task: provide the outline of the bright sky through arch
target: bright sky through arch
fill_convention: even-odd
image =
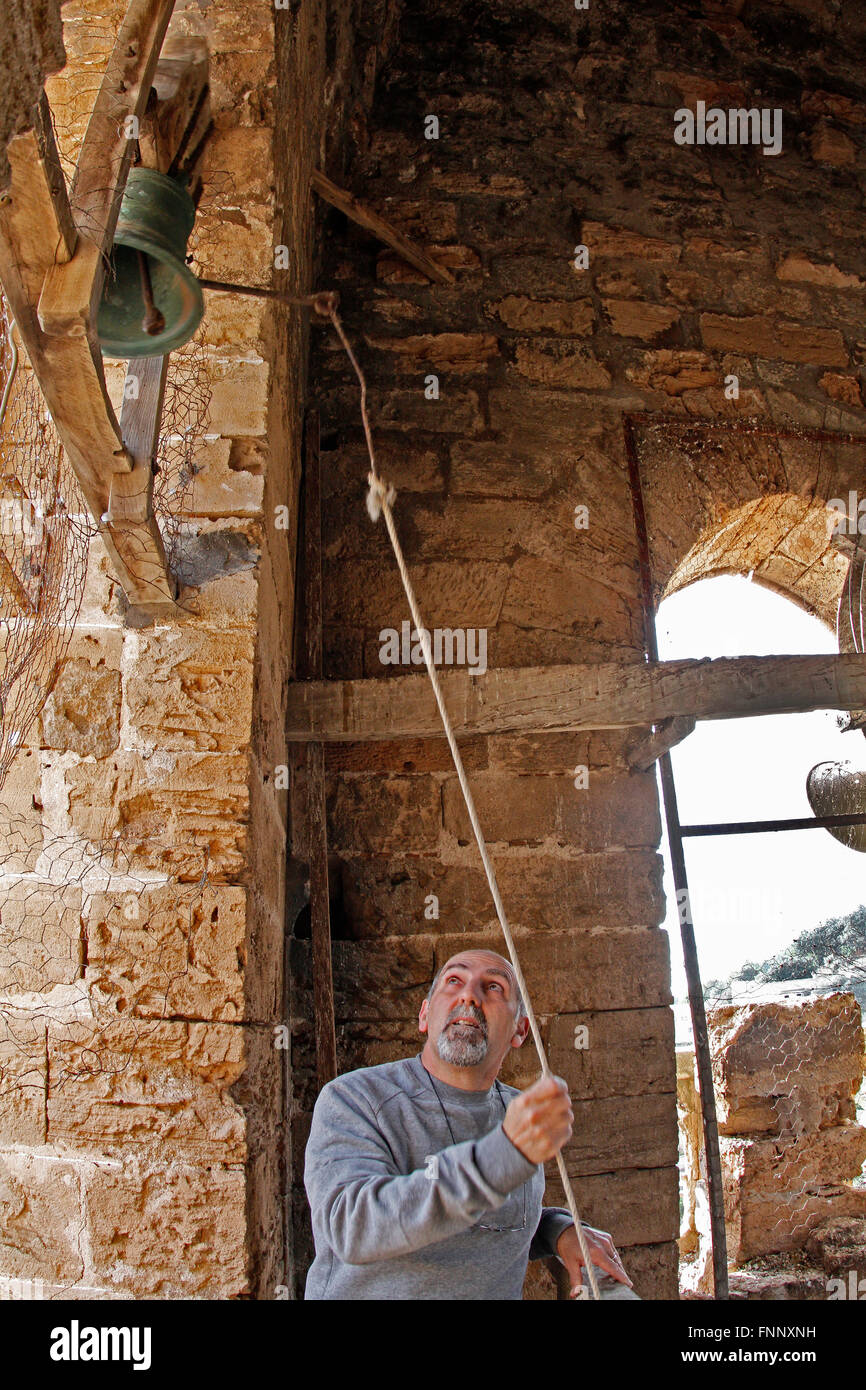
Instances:
[[[847,849],[823,829],[685,840],[685,854],[702,980],[725,977],[748,960],[760,961],[827,917],[843,915],[866,900],[866,855]],[[840,733],[836,711],[817,711],[812,713],[701,722],[686,740],[671,751],[681,824],[811,816],[805,789],[807,773],[818,762],[840,759],[866,769],[866,739],[862,733]],[[659,659],[837,652],[835,633],[789,600],[741,576],[722,576],[697,582],[662,602],[657,617]],[[664,819],[662,815],[667,912],[664,924],[671,936],[672,988],[676,999],[686,997],[679,929]]]

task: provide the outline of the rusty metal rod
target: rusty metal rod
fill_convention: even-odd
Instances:
[[[680,834],[684,837],[743,834],[781,831],[804,830],[819,828],[840,827],[866,824],[866,813],[851,813],[816,817],[810,817],[757,821],[697,824],[680,827]]]

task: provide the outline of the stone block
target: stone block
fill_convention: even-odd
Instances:
[[[600,922],[621,927],[657,925],[664,917],[660,858],[652,853],[632,850],[566,857],[493,848],[490,855],[511,923],[534,930],[595,930]],[[483,929],[494,924],[495,913],[483,869],[475,863],[446,863],[441,856],[370,856],[345,860],[340,866],[344,910],[356,940],[417,931],[426,919],[428,895],[435,894],[439,925],[450,931]]]
[[[359,854],[426,850],[430,852],[438,846],[441,828],[441,806],[439,784],[431,777],[392,777],[385,779],[340,778],[327,783],[329,845],[336,853]]]
[[[245,1030],[225,1024],[207,1024],[172,1021],[143,1023],[120,1017],[95,1034],[90,1028],[49,1026],[48,1126],[53,1140],[101,1155],[136,1152],[164,1161],[169,1158],[189,1162],[243,1164],[247,1155],[246,1130],[243,1114],[231,1097],[230,1086],[242,1076],[246,1065]]]
[[[0,1017],[0,1145],[38,1147],[46,1142],[46,1022],[35,1013],[16,1010],[13,1017]]]
[[[151,634],[146,630],[129,632],[124,647],[124,678],[128,723],[126,733],[130,744],[150,755],[155,749],[218,752],[228,753],[244,746],[251,737],[252,713],[254,637],[252,632],[218,632],[177,628],[165,633]]]
[[[846,405],[856,408],[862,408],[864,403],[859,378],[852,376],[830,373],[825,373],[819,380],[819,385],[831,399],[839,401]]]
[[[221,357],[213,356],[209,366],[212,388],[208,427],[213,433],[225,436],[260,436],[266,432],[268,425],[268,398],[269,366],[263,359],[248,360],[238,357]]]
[[[81,1278],[85,1269],[82,1239],[82,1201],[79,1166],[50,1154],[30,1154],[0,1149],[0,1264],[7,1275],[20,1278],[39,1278],[64,1285],[73,1284]]]
[[[679,321],[679,313],[660,305],[632,299],[625,300],[605,299],[602,303],[614,333],[619,336],[650,341],[663,335]]]
[[[96,1164],[86,1183],[86,1231],[95,1277],[109,1288],[131,1292],[136,1299],[159,1298],[180,1299],[187,1298],[234,1299],[248,1292],[245,1270],[247,1181],[243,1168],[221,1166],[195,1167],[178,1163],[151,1162],[128,1156],[122,1164]]]
[[[42,772],[43,755],[36,749],[23,745],[13,757],[0,790],[0,834],[2,838],[2,869],[7,874],[24,873],[34,870],[43,849],[44,836],[43,817]]]
[[[69,817],[74,832],[97,844],[114,842],[128,856],[134,870],[151,869],[163,873],[176,871],[184,878],[200,878],[205,850],[209,876],[219,879],[238,873],[243,866],[246,847],[249,769],[247,756],[215,753],[194,754],[159,751],[147,758],[135,753],[120,753],[98,763],[82,763],[65,770]]]
[[[845,132],[824,122],[820,122],[810,135],[808,141],[810,154],[817,163],[829,164],[837,168],[849,168],[854,166],[857,160],[858,148]]]
[[[793,362],[801,362],[811,365],[848,366],[849,356],[844,339],[837,329],[790,322],[760,315],[737,317],[706,313],[699,317],[702,339],[706,347]]]
[[[843,271],[832,262],[818,263],[811,261],[801,252],[789,252],[779,264],[776,271],[777,277],[784,281],[805,283],[828,289],[863,290],[866,284],[858,275]]]
[[[83,756],[103,757],[118,747],[121,705],[121,680],[120,671],[93,667],[85,660],[69,660],[65,664],[41,712],[42,743],[46,747]]]
[[[569,337],[590,335],[594,330],[596,321],[595,311],[590,299],[564,300],[545,300],[531,299],[523,295],[509,295],[497,301],[485,304],[485,312],[490,316],[496,316],[510,328],[530,332],[545,332]]]
[[[812,1163],[803,1155],[801,1169],[795,1168],[793,1154],[787,1154],[789,1189],[775,1190],[771,1185],[750,1189],[745,1174],[750,1162],[747,1152],[750,1148],[765,1148],[768,1153],[756,1157],[754,1161],[767,1183],[774,1159],[772,1142],[721,1138],[729,1258],[738,1264],[763,1254],[799,1249],[805,1245],[812,1230],[826,1222],[845,1217],[866,1217],[866,1192],[822,1176],[820,1165],[821,1156],[835,1162],[848,1160],[833,1150],[838,1146],[827,1137],[839,1135],[841,1127],[822,1131]],[[805,1176],[807,1167],[811,1169],[811,1180]]]
[[[246,897],[242,887],[183,884],[154,885],[138,883],[133,892],[95,893],[88,920],[88,962],[86,976],[89,986],[111,1000],[114,1008],[129,1015],[148,1019],[184,1016],[228,1023],[244,1017],[244,960],[246,936]]]
[[[554,481],[555,464],[538,451],[522,450],[517,454],[511,444],[506,452],[499,441],[459,441],[451,447],[450,494],[475,493],[508,497],[538,497],[548,493]]]
[[[578,1210],[583,1222],[610,1233],[628,1269],[627,1250],[631,1246],[654,1245],[675,1241],[678,1227],[678,1169],[674,1165],[660,1168],[632,1168],[577,1177],[573,1184]],[[555,1165],[547,1165],[547,1183],[543,1204],[565,1207],[566,1203]]]
[[[863,1035],[858,1004],[852,995],[838,994],[798,1004],[769,1003],[726,1007],[709,1011],[708,1021],[720,1130],[726,1134],[803,1134],[852,1117],[853,1100],[863,1077]]]
[[[626,377],[637,385],[672,396],[681,396],[685,393],[706,387],[722,387],[724,374],[707,354],[694,350],[661,349],[654,352],[644,352],[637,362],[626,367]]]
[[[245,438],[235,441],[222,438],[204,440],[196,450],[194,461],[196,471],[189,500],[185,509],[188,515],[220,517],[224,516],[257,515],[261,514],[264,486],[262,459],[256,460],[253,467],[246,467],[252,460],[249,455],[244,455],[237,446],[259,443]]]
[[[587,851],[643,845],[655,848],[661,835],[654,773],[613,776],[589,773],[589,787],[576,790],[573,776],[512,776],[496,773],[482,774],[475,778],[473,793],[486,840],[528,844],[575,844]],[[472,834],[460,786],[454,778],[443,788],[443,821],[446,832],[468,844]]]
[[[407,335],[388,338],[364,336],[368,348],[390,354],[394,371],[422,375],[426,371],[461,374],[485,372],[487,364],[499,351],[497,337],[487,334],[441,333],[437,334]]]
[[[570,1094],[574,1100],[670,1094],[676,1090],[674,1054],[674,1015],[668,1007],[559,1014],[550,1020],[548,1036],[548,1056],[552,1069],[568,1082]]]
[[[637,601],[606,582],[604,570],[591,562],[599,552],[587,549],[584,555],[564,554],[557,563],[535,556],[522,556],[512,564],[499,622],[524,630],[543,629],[562,632],[572,637],[597,639],[608,645],[633,642],[637,634],[638,622]],[[506,664],[493,659],[487,652],[490,665]],[[586,660],[599,659],[587,656]]]
[[[581,240],[590,250],[590,268],[597,260],[613,260],[626,259],[649,263],[665,264],[679,261],[682,250],[681,245],[658,238],[646,236],[628,229],[585,220],[582,225]]]
[[[866,1279],[866,1216],[850,1216],[831,1219],[812,1230],[806,1244],[806,1249],[826,1275],[847,1278],[853,1269],[859,1279]]]
[[[448,560],[413,565],[412,581],[427,627],[454,627],[458,620],[461,627],[490,627],[497,621],[509,576],[509,568],[506,564],[480,561],[457,564]],[[375,629],[394,628],[399,634],[402,621],[409,617],[405,594],[396,566],[390,563],[384,573],[380,563],[364,558],[340,564],[334,563],[327,566],[323,598],[325,621],[340,625]]]
[[[9,874],[0,883],[0,992],[38,992],[50,990],[54,985],[70,983],[80,978],[84,960],[84,941],[82,907],[82,888],[75,882],[63,884],[43,882],[27,878],[19,880]]]
[[[617,1170],[658,1168],[677,1163],[678,1145],[676,1106],[674,1092],[649,1095],[612,1096],[582,1100],[573,1099],[574,1131],[563,1152],[569,1177],[574,1178]]]
[[[584,390],[605,389],[611,385],[611,375],[588,348],[568,346],[563,340],[551,338],[517,340],[515,361],[516,371],[529,380],[546,386]]]

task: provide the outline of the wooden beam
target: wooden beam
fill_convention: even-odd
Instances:
[[[337,1075],[328,864],[327,826],[323,743],[317,741],[308,743],[306,761],[313,987],[313,1004],[318,1083],[320,1088]],[[310,410],[306,417],[304,463],[304,548],[303,571],[306,616],[300,674],[309,677],[321,677],[322,663],[321,493],[319,423],[318,411]]]
[[[405,260],[433,281],[445,285],[455,284],[454,278],[448,270],[439,264],[408,238],[391,226],[382,218],[359,202],[352,194],[334,184],[322,173],[314,171],[311,176],[311,186],[322,197],[356,223],[370,232],[393,249]]]
[[[208,83],[208,50],[205,40],[179,35],[168,38],[162,48],[152,83],[151,98],[141,123],[139,146],[143,166],[174,176],[212,125]]]
[[[692,715],[667,719],[656,727],[655,732],[645,736],[630,747],[627,752],[627,762],[632,771],[646,771],[666,752],[689,736],[694,730],[697,721]]]
[[[803,655],[667,661],[654,663],[583,665],[491,670],[479,677],[466,670],[443,672],[440,677],[446,704],[456,732],[465,735],[513,731],[550,732],[652,725],[672,718],[719,719],[826,709],[857,709],[866,705],[866,656]],[[293,683],[288,688],[287,736],[290,741],[356,741],[442,736],[442,726],[426,673],[391,678]]]
[[[50,336],[82,336],[93,333],[105,271],[105,259],[112,246],[117,219],[135,144],[125,124],[130,116],[143,119],[160,50],[176,0],[131,0],[105,71],[83,141],[70,196],[80,236],[75,254],[68,262],[50,266],[37,310],[43,331]]]
[[[126,552],[140,548],[134,573],[130,573],[124,587],[128,600],[140,611],[152,617],[171,612],[176,591],[174,584],[167,595],[165,589],[167,563],[162,539],[153,510],[153,462],[158,440],[167,371],[168,356],[129,360],[126,381],[136,380],[137,395],[125,396],[120,423],[124,444],[133,459],[133,470],[112,476],[108,512],[108,526],[116,547],[122,536]]]

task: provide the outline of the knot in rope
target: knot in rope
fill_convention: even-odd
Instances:
[[[370,472],[368,476],[368,490],[366,502],[369,516],[374,523],[378,521],[383,505],[391,507],[396,499],[396,491],[393,486],[385,483],[377,474]]]

